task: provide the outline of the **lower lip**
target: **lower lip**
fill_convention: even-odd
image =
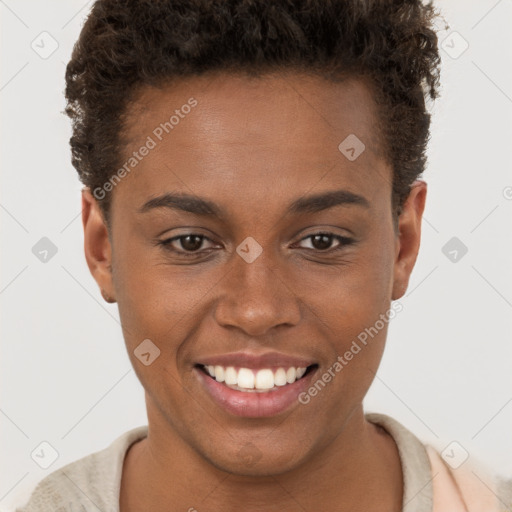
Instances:
[[[302,378],[293,383],[280,387],[276,390],[265,392],[248,392],[238,391],[230,388],[207,375],[201,369],[196,367],[195,370],[206,389],[209,394],[217,404],[233,415],[247,417],[269,417],[274,416],[285,411],[294,403],[298,403],[298,395],[308,388],[312,377],[316,372],[316,367]]]

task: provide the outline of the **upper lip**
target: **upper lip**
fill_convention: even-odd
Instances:
[[[233,366],[234,367],[241,367],[253,369],[276,367],[294,367],[305,368],[315,363],[313,360],[276,352],[268,352],[261,354],[253,354],[246,352],[237,352],[202,358],[197,364],[208,366],[215,366],[217,365],[225,367]]]

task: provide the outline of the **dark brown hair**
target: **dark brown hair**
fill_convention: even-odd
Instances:
[[[382,141],[386,158],[393,168],[393,209],[396,214],[408,195],[412,182],[423,172],[426,162],[425,151],[429,136],[430,116],[425,107],[425,96],[435,99],[438,95],[440,61],[433,22],[437,14],[431,3],[425,4],[417,0],[102,0],[96,0],[77,41],[66,70],[66,113],[72,120],[73,134],[70,140],[73,164],[82,182],[93,190],[104,185],[119,167],[128,107],[144,85],[162,86],[174,79],[216,71],[253,73],[292,70],[300,70],[335,80],[339,76],[360,76],[370,80],[379,108],[379,137]],[[102,209],[108,221],[110,193],[101,200]]]

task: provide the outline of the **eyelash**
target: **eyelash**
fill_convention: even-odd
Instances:
[[[298,242],[320,235],[331,237],[339,242],[338,246],[334,248],[322,250],[311,248],[305,248],[308,250],[313,251],[319,254],[329,254],[336,251],[341,250],[347,246],[354,243],[354,239],[328,232],[318,232],[307,235]],[[195,233],[186,233],[188,234],[181,235],[158,242],[158,245],[163,246],[166,250],[188,257],[193,257],[199,255],[202,251],[192,251],[178,250],[172,247],[172,241],[179,240],[188,236],[193,236],[201,238],[201,242],[205,240],[212,241],[212,240],[204,235],[202,235]]]

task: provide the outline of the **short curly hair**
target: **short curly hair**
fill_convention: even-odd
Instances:
[[[163,86],[172,79],[186,78],[212,71],[259,73],[290,70],[303,71],[335,81],[343,75],[369,79],[379,111],[379,138],[383,143],[385,158],[393,169],[392,204],[394,215],[399,213],[414,181],[425,169],[430,120],[425,101],[427,96],[434,100],[439,94],[440,59],[434,22],[438,14],[432,4],[415,0],[97,0],[84,24],[66,69],[66,113],[72,120],[73,133],[70,141],[73,163],[83,184],[93,190],[104,185],[119,167],[128,108],[144,86]],[[108,193],[99,204],[108,222],[111,197]]]

